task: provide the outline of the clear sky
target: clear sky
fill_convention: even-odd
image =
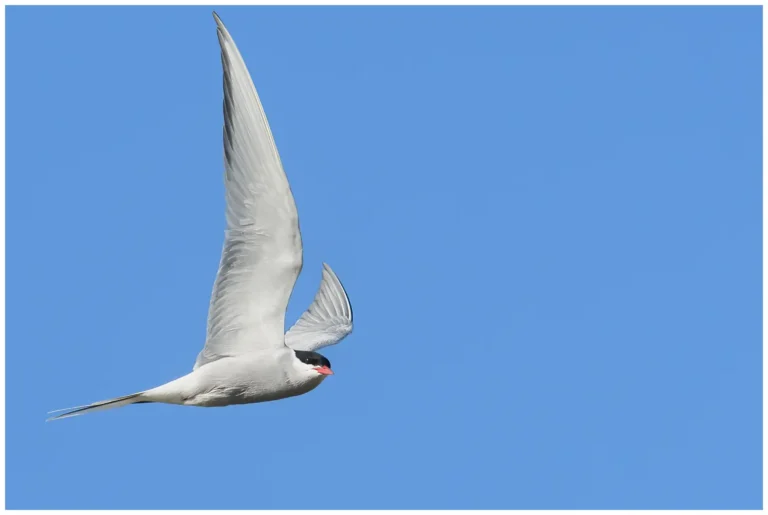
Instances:
[[[252,72],[273,129],[300,213],[305,265],[288,309],[289,324],[308,306],[319,283],[322,260],[333,266],[348,290],[357,320],[353,335],[325,352],[337,373],[308,395],[279,402],[217,409],[141,405],[45,424],[46,411],[144,390],[189,372],[204,341],[208,301],[223,241],[222,77],[212,8],[9,8],[7,16],[7,505],[12,508],[761,508],[761,8],[218,8]]]

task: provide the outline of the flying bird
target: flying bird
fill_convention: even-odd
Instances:
[[[285,335],[284,320],[288,301],[303,265],[302,244],[295,202],[260,100],[247,68],[231,36],[219,17],[214,13],[221,52],[224,81],[224,177],[226,196],[226,223],[225,240],[209,306],[206,341],[189,374],[152,389],[83,406],[55,411],[63,413],[47,420],[59,419],[139,403],[164,403],[191,406],[213,407],[271,401],[304,394],[314,389],[333,372],[329,360],[315,350],[338,343],[352,331],[353,317],[349,299],[339,279],[327,264],[323,265],[321,284],[312,303]]]

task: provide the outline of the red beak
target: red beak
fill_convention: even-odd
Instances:
[[[314,370],[323,375],[333,375],[334,373],[329,367],[325,366],[320,366],[322,367],[315,367]]]

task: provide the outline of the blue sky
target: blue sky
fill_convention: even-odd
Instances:
[[[758,508],[762,507],[761,286],[761,9],[750,8],[217,8],[243,53],[264,102],[300,212],[306,262],[287,311],[291,324],[311,301],[325,260],[336,270],[348,291],[357,317],[354,334],[326,352],[337,374],[305,397],[221,410],[147,404],[46,424],[46,411],[144,390],[189,372],[204,341],[207,307],[223,239],[221,68],[211,8],[8,8],[7,12],[7,507],[12,508]]]

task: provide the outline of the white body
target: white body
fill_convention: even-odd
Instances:
[[[303,394],[317,387],[331,371],[329,367],[300,360],[294,351],[303,351],[323,359],[314,350],[340,341],[352,331],[352,310],[344,288],[329,266],[324,264],[322,281],[313,303],[292,328],[284,335],[284,317],[288,301],[302,266],[302,246],[295,203],[261,103],[244,62],[228,31],[214,12],[221,51],[224,80],[224,151],[227,229],[221,260],[210,303],[206,343],[189,374],[150,390],[77,408],[53,418],[63,418],[140,402],[152,402],[209,407],[270,401]]]
[[[276,400],[309,392],[320,384],[326,376],[316,372],[297,359],[292,351],[286,347],[285,351],[257,353],[239,358],[224,358],[201,367],[187,375],[158,387],[140,394],[137,400],[195,406],[211,407],[253,403]]]

